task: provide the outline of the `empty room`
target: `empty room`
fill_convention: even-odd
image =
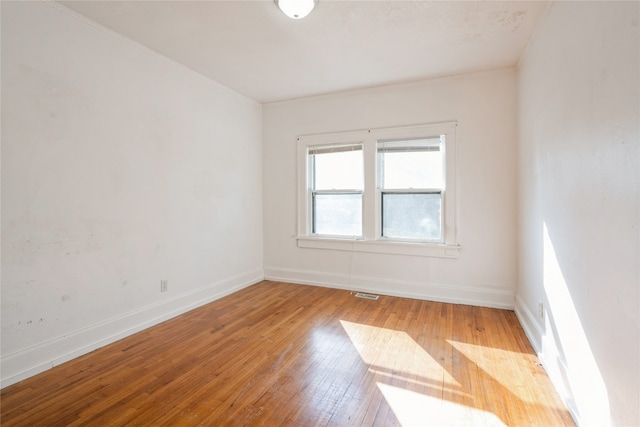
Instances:
[[[272,426],[639,426],[640,415],[640,1],[437,1],[367,0],[103,1],[1,1],[1,250],[0,421],[3,426],[137,425]]]

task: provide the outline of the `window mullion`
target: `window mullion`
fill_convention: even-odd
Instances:
[[[364,162],[364,182],[363,205],[363,238],[366,240],[375,240],[377,227],[377,204],[376,189],[377,185],[376,174],[376,167],[377,157],[375,140],[370,137],[365,140],[363,148]]]

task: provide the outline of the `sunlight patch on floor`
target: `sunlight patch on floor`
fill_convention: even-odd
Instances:
[[[534,365],[525,358],[522,353],[505,350],[493,347],[482,346],[473,344],[447,340],[452,347],[471,361],[480,369],[495,380],[503,387],[515,396],[524,402],[539,403],[537,397],[531,395],[527,387],[532,381],[532,375],[523,375],[523,372],[528,372]],[[510,365],[514,365],[513,369],[506,369]]]
[[[505,425],[500,419],[493,414],[484,411],[437,398],[432,397],[382,383],[376,383],[400,423],[403,427],[424,426],[471,426],[504,427]]]
[[[401,377],[410,382],[427,382],[432,386],[436,384],[440,387],[446,385],[456,389],[459,385],[453,377],[439,363],[405,332],[341,320],[340,322],[363,361],[370,366],[370,372],[382,375],[391,375],[395,377]]]

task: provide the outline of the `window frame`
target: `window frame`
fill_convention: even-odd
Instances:
[[[313,155],[326,153],[355,151],[364,152],[364,147],[362,143],[353,143],[351,144],[327,144],[307,146],[307,158],[306,162],[307,174],[307,195],[310,208],[309,212],[310,218],[308,233],[313,236],[320,237],[327,237],[341,239],[346,239],[355,238],[359,236],[319,234],[315,234],[316,218],[315,211],[316,195],[359,195],[361,200],[364,194],[364,181],[362,184],[363,189],[352,188],[330,189],[317,189],[315,181],[316,179],[316,159]],[[362,158],[362,163],[364,168],[364,158]],[[361,219],[361,227],[362,225],[362,217]]]
[[[376,238],[382,241],[405,242],[428,243],[445,243],[445,235],[444,225],[445,221],[443,209],[444,193],[446,186],[446,153],[443,148],[446,143],[446,135],[444,144],[442,135],[429,137],[405,139],[399,140],[395,139],[390,141],[382,140],[376,140],[376,206],[379,216],[376,222]],[[439,194],[441,202],[440,227],[441,233],[440,239],[425,239],[390,237],[384,235],[384,198],[385,194]],[[444,160],[442,167],[442,182],[440,187],[427,187],[413,188],[411,187],[383,188],[384,176],[384,169],[382,156],[380,155],[381,151],[388,152],[384,145],[398,145],[402,151],[420,151],[418,141],[435,140],[438,139],[438,150],[441,154]],[[434,146],[434,143],[428,143],[427,146]]]
[[[456,133],[457,122],[427,124],[297,136],[298,175],[297,192],[297,246],[303,248],[328,249],[350,251],[452,258],[458,258],[461,248],[458,241],[457,211],[456,204],[457,150]],[[381,223],[382,208],[379,169],[378,142],[407,140],[442,136],[446,137],[440,147],[445,159],[441,206],[442,234],[442,241],[421,241],[389,238],[382,236]],[[364,188],[362,194],[362,236],[354,237],[314,235],[312,231],[313,220],[312,215],[311,183],[313,170],[310,166],[309,147],[361,144],[364,164]]]

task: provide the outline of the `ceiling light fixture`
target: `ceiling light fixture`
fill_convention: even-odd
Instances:
[[[284,14],[293,19],[301,19],[307,16],[314,8],[317,0],[273,0],[276,4]]]

